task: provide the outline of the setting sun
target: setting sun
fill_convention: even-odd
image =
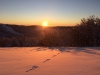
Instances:
[[[43,23],[43,26],[48,26],[48,24],[45,20]]]

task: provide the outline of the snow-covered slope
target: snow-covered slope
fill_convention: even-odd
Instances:
[[[14,34],[21,35],[23,35],[17,32],[12,28],[5,25],[2,25],[6,30]]]
[[[72,48],[68,47],[62,48],[56,48],[48,47],[50,48],[36,47],[24,47],[20,48],[14,47],[16,48],[10,47],[8,48],[0,48],[0,75],[100,75],[100,47],[95,47],[90,48],[86,47],[76,47]]]

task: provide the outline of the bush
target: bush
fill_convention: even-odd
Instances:
[[[76,43],[76,46],[100,46],[100,20],[97,16],[96,18],[93,14],[93,16],[88,17],[90,18],[84,19],[86,18],[81,19],[81,20],[80,24],[76,24],[78,25],[74,27],[72,31],[72,35],[75,43]]]

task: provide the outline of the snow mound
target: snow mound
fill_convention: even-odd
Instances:
[[[20,35],[24,35],[17,32],[12,28],[5,25],[2,25],[6,30],[14,34]]]

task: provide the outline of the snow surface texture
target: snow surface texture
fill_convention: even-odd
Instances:
[[[100,47],[91,47],[93,48],[85,47],[53,47],[45,47],[47,48],[41,47],[18,47],[20,48],[14,47],[15,48],[11,47],[12,48],[8,47],[10,48],[0,48],[0,75],[100,75]]]
[[[14,34],[21,35],[23,34],[18,33],[12,28],[5,25],[1,25],[5,28],[6,28],[6,30]]]

